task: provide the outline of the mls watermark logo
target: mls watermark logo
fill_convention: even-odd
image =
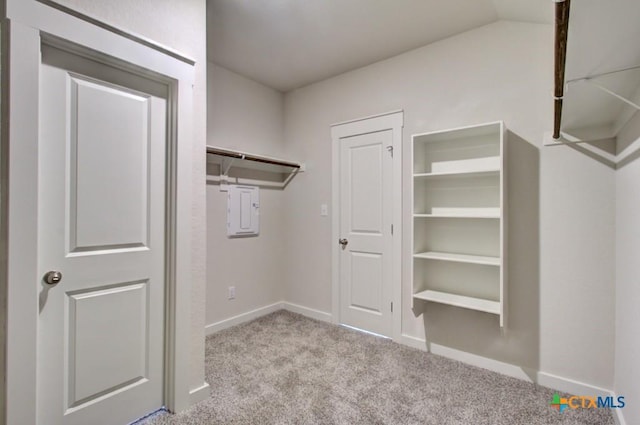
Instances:
[[[606,408],[610,409],[617,408],[625,408],[625,403],[624,396],[619,396],[615,398],[612,396],[572,396],[565,398],[556,393],[555,393],[550,403],[551,407],[563,413],[566,409],[581,409]]]

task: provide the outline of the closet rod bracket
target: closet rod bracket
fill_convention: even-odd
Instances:
[[[632,107],[640,111],[640,105],[633,101],[613,91],[594,81],[594,77],[585,77],[587,78],[577,79],[567,82],[567,87],[569,84],[582,83],[586,83],[618,99]]]

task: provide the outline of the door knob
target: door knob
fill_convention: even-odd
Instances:
[[[58,271],[49,271],[44,275],[43,279],[46,283],[50,285],[54,285],[58,283],[62,280],[62,273]]]
[[[339,238],[339,243],[342,247],[344,249],[348,243],[348,240],[345,238],[341,238],[340,240]]]

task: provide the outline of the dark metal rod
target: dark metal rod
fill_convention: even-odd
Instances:
[[[568,31],[570,4],[570,0],[556,2],[555,37],[555,82],[554,95],[555,99],[554,104],[554,124],[553,139],[560,139],[560,132],[562,112],[564,85]]]
[[[554,128],[553,139],[560,139],[560,127],[562,114],[563,104],[563,99],[554,99]]]
[[[296,163],[275,159],[263,157],[251,154],[247,154],[224,149],[207,146],[206,153],[214,155],[224,156],[236,159],[242,159],[257,162],[288,167],[299,169],[301,168],[301,165]]]

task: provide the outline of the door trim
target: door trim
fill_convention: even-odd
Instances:
[[[337,242],[340,237],[340,138],[362,134],[388,130],[392,130],[393,162],[392,182],[393,222],[394,228],[392,242],[392,265],[393,287],[392,340],[399,341],[401,337],[401,321],[402,317],[401,302],[402,276],[401,272],[402,246],[402,133],[404,114],[402,110],[398,110],[339,123],[331,125],[332,147],[332,237],[331,241],[332,263],[332,323],[341,324],[340,311],[340,249]]]
[[[6,274],[0,275],[1,297],[6,302],[5,335],[6,364],[5,411],[7,425],[37,423],[36,400],[36,368],[38,297],[37,277],[37,192],[39,81],[40,47],[43,42],[64,44],[64,48],[162,83],[168,87],[167,184],[166,252],[165,357],[165,406],[172,411],[184,410],[190,403],[189,379],[190,375],[191,242],[192,124],[194,66],[176,58],[39,3],[22,1],[23,8],[17,8],[15,19],[4,19],[2,23],[3,33],[3,83],[9,89],[3,93],[2,105],[1,180],[2,206],[0,213],[0,262],[7,262]]]

